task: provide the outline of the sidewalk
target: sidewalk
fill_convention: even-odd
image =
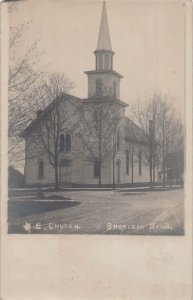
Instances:
[[[124,187],[118,186],[114,191],[112,187],[66,187],[60,188],[60,190],[59,191],[55,191],[53,187],[43,187],[41,188],[41,192],[52,193],[59,193],[67,191],[69,192],[74,191],[88,191],[93,192],[102,191],[106,192],[111,191],[118,192],[123,191],[142,192],[147,191],[145,192],[163,191],[167,191],[175,189],[183,189],[183,186],[179,185],[168,186],[168,185],[164,187],[161,185],[157,185],[152,187],[148,186],[132,186]],[[39,192],[39,188],[13,188],[9,189],[9,197],[18,196],[22,196],[26,195],[30,197],[35,195]]]

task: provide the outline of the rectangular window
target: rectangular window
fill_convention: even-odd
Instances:
[[[121,150],[120,149],[120,139],[121,139],[120,135],[120,131],[118,131],[117,134],[117,151]]]
[[[38,178],[41,179],[44,177],[44,162],[41,160],[40,159],[38,166]]]
[[[94,177],[99,177],[100,171],[100,164],[98,158],[95,158],[94,163]]]
[[[101,69],[103,69],[103,56],[104,55],[100,54],[98,56],[98,67],[99,71]]]
[[[102,95],[102,80],[101,79],[97,79],[96,82],[96,95],[97,97],[101,97]]]
[[[142,173],[142,159],[141,150],[139,153],[139,174],[141,177]]]
[[[113,64],[112,57],[112,56],[110,56],[110,69],[113,69],[112,62]]]
[[[61,152],[67,151],[66,152],[72,151],[71,150],[71,134],[67,133],[69,134],[60,134],[59,143],[59,148]]]
[[[65,149],[65,138],[64,134],[60,134],[60,139],[59,140],[60,142],[59,147],[60,151],[64,151]]]
[[[129,152],[127,149],[126,154],[126,175],[129,175],[130,164],[129,157]]]
[[[107,54],[106,53],[104,59],[105,57],[105,63],[104,64],[105,66],[104,67],[105,69],[109,69],[109,55]]]
[[[71,135],[70,134],[66,134],[65,139],[66,137],[66,152],[67,152],[71,151]]]
[[[117,84],[115,80],[113,83],[113,95],[115,98],[116,100],[117,94]]]

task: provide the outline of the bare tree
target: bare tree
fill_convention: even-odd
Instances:
[[[167,99],[164,99],[160,108],[160,129],[158,132],[158,137],[160,141],[160,147],[161,161],[162,163],[161,168],[163,176],[163,185],[165,186],[166,183],[171,183],[171,179],[175,177],[181,177],[180,181],[182,181],[183,163],[184,150],[183,131],[183,127],[182,122],[178,116],[176,111],[172,105],[167,103]],[[176,178],[177,182],[179,178]]]
[[[113,147],[111,148],[113,149],[109,148],[109,151],[112,151],[112,165],[113,175],[113,180],[112,184],[114,190],[116,186],[115,177],[115,160],[118,149],[119,151],[120,145],[120,139],[121,127],[125,125],[121,123],[122,119],[120,110],[120,106],[114,99],[113,103],[110,104],[111,106],[109,113],[108,120],[108,125],[110,133],[111,135],[112,133],[112,141],[111,141],[109,146]]]
[[[174,138],[176,135],[176,124],[179,123],[181,124],[180,120],[175,110],[172,102],[168,95],[163,95],[160,93],[155,93],[153,97],[144,102],[138,101],[136,105],[133,105],[133,114],[136,121],[139,125],[149,137],[149,147],[147,148],[146,157],[149,164],[150,172],[150,184],[155,183],[155,173],[156,167],[160,167],[161,172],[163,176],[163,187],[166,183],[167,165],[167,160],[168,154],[174,151]]]
[[[156,132],[159,127],[158,121],[159,109],[159,102],[158,97],[155,93],[152,98],[143,101],[139,99],[135,102],[138,102],[132,106],[132,109],[133,117],[135,121],[143,131],[146,135],[148,139],[148,144],[143,147],[143,143],[141,145],[143,148],[145,156],[149,166],[150,184],[151,185],[156,182],[155,181],[155,172],[158,160],[157,153]]]
[[[100,99],[85,100],[82,107],[83,111],[82,116],[83,117],[82,124],[83,124],[82,129],[80,132],[80,136],[87,161],[94,162],[96,159],[98,166],[98,182],[100,187],[102,183],[102,166],[105,162],[108,157],[108,159],[112,158],[113,178],[113,187],[115,187],[115,157],[117,150],[117,133],[119,129],[120,125],[121,118],[120,111],[120,104],[114,100],[107,97],[100,97]]]
[[[33,151],[35,156],[39,156],[41,152],[41,154],[46,156],[51,166],[53,166],[55,171],[55,189],[57,190],[59,187],[59,173],[60,155],[64,152],[65,142],[68,143],[68,151],[72,150],[71,149],[71,136],[68,136],[68,141],[61,141],[60,135],[67,131],[72,135],[78,125],[78,115],[77,111],[79,108],[78,102],[74,100],[74,97],[70,97],[66,93],[66,91],[73,88],[73,83],[66,79],[63,74],[53,73],[49,78],[48,83],[42,86],[36,91],[37,103],[40,110],[39,111],[38,120],[34,129],[34,133],[30,135],[31,142],[30,146]],[[32,155],[29,151],[28,155],[32,158],[33,153]]]
[[[22,164],[24,160],[24,143],[19,134],[33,121],[36,116],[37,110],[45,109],[59,94],[61,91],[68,93],[74,86],[72,82],[63,74],[52,74],[51,76],[46,73],[47,66],[42,66],[40,63],[40,59],[45,52],[43,51],[39,51],[38,46],[39,40],[37,39],[31,43],[28,47],[24,47],[25,43],[25,37],[27,32],[33,23],[33,21],[31,20],[23,23],[16,27],[10,27],[9,54],[10,59],[9,62],[9,162]],[[19,7],[12,5],[9,6],[10,13]]]
[[[160,158],[161,165],[161,169],[163,176],[163,186],[166,186],[165,185],[168,180],[169,171],[168,167],[168,158],[169,154],[174,153],[178,151],[177,144],[174,146],[175,139],[175,135],[179,133],[176,132],[176,126],[179,121],[180,123],[180,120],[178,119],[176,111],[171,101],[170,102],[167,95],[164,96],[160,97],[159,98],[159,113],[158,120],[159,128],[158,128],[156,133],[158,142],[158,154]],[[179,144],[178,147],[180,146]]]
[[[135,156],[136,158],[136,153],[137,137],[136,127],[132,120],[128,119],[127,118],[126,129],[127,133],[126,134],[126,148],[128,152],[127,152],[129,163],[130,166],[131,164],[131,183],[134,184],[134,166],[136,162]]]
[[[129,144],[127,148],[128,150],[129,156],[129,160],[131,163],[131,183],[134,184],[134,173],[135,157],[135,145],[132,141],[130,142],[129,143]]]
[[[177,157],[175,161],[175,165],[173,166],[175,174],[172,175],[175,176],[177,181],[177,183],[183,184],[184,163],[184,127],[182,122],[180,118],[178,117],[174,125],[174,129],[172,137],[173,137],[173,141],[171,147],[171,153],[175,153],[176,157]]]
[[[17,16],[21,9],[19,3],[8,3],[8,10],[10,19],[9,36],[9,67],[8,90],[9,122],[8,132],[9,140],[9,162],[14,164],[19,162],[20,165],[24,158],[24,143],[19,137],[20,132],[32,121],[34,116],[31,110],[36,100],[35,94],[34,90],[43,84],[46,76],[46,71],[47,66],[41,64],[41,58],[45,53],[45,51],[40,51],[38,45],[40,40],[37,38],[28,43],[27,33],[33,25],[33,20],[28,20],[18,25],[12,27],[12,16]],[[29,101],[31,105],[28,105]]]
[[[21,155],[23,147],[22,139],[19,139],[19,134],[26,126],[32,119],[31,110],[31,106],[28,106],[26,99],[32,99],[29,101],[33,102],[35,100],[32,96],[34,88],[42,83],[42,76],[44,72],[43,66],[40,71],[38,67],[38,62],[39,64],[41,54],[38,50],[38,44],[39,40],[35,40],[28,48],[23,51],[24,39],[25,34],[29,27],[32,22],[31,20],[23,23],[16,27],[10,27],[9,54],[9,78],[8,83],[9,117],[9,160],[14,162],[22,159]],[[21,51],[22,55],[18,55]]]
[[[129,162],[129,166],[131,166],[131,182],[133,185],[135,180],[134,177],[134,168],[137,162],[138,164],[139,162],[139,153],[144,156],[143,161],[144,164],[147,164],[148,160],[147,160],[149,152],[149,135],[148,135],[136,124],[134,122],[132,118],[126,118],[126,149],[128,157]]]

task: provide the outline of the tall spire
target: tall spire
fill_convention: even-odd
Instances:
[[[97,47],[97,50],[107,50],[112,51],[110,36],[108,22],[107,14],[106,9],[106,5],[104,0],[103,5],[101,20],[99,32]]]
[[[109,29],[107,15],[105,1],[103,4],[101,20],[98,39],[97,48],[94,52],[96,61],[95,66],[95,70],[91,71],[84,72],[88,75],[88,98],[95,98],[99,97],[107,96],[114,99],[119,99],[120,95],[120,80],[123,76],[113,70],[113,57],[115,53],[112,51],[111,44]]]

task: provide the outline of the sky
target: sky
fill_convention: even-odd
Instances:
[[[120,1],[106,1],[106,5],[112,46],[114,53],[114,70],[120,73],[125,77],[121,80],[121,100],[129,104],[134,103],[139,96],[142,100],[157,91],[169,94],[171,98],[175,98],[176,109],[182,114],[184,113],[184,78],[185,18],[185,8],[182,1]],[[47,65],[48,72],[64,72],[75,84],[74,95],[83,98],[87,98],[87,75],[83,72],[95,69],[95,57],[93,52],[96,48],[102,9],[102,1],[94,1],[36,0],[17,1],[17,9],[9,13],[9,21],[11,26],[16,26],[28,20],[33,20],[24,35],[23,51],[35,41],[39,38],[38,50],[45,52],[41,57],[40,65]],[[20,48],[14,50],[16,55],[20,56],[22,52]]]

